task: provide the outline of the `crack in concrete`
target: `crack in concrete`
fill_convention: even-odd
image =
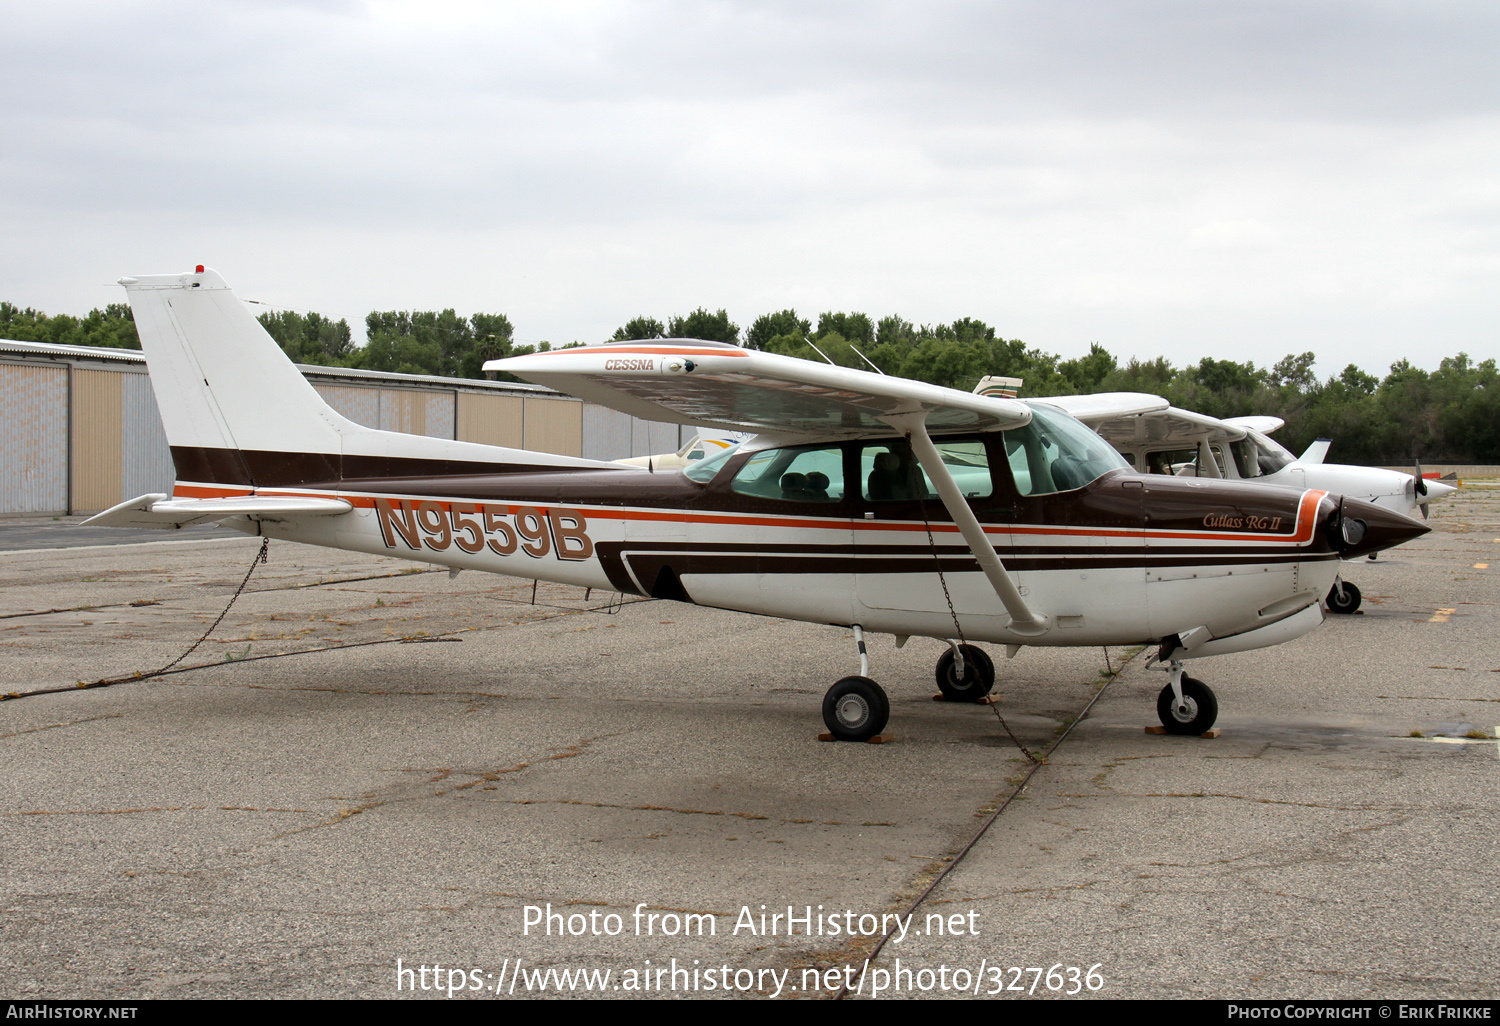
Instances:
[[[596,802],[573,799],[513,799],[508,804],[526,805],[541,804],[555,804],[618,809],[630,811],[654,811],[688,815],[723,816],[752,820],[762,820],[769,821],[771,817],[761,814],[715,810],[692,809],[655,805],[627,805],[615,803]],[[778,820],[782,823],[801,822],[812,822],[808,821]],[[866,825],[888,825],[890,824],[871,824]]]
[[[186,811],[232,811],[294,813],[306,813],[312,811],[307,809],[269,807],[188,805],[184,806],[137,807],[116,809],[25,810],[4,812],[0,814],[7,817],[33,816],[116,815]]]
[[[1139,793],[1115,792],[1120,797],[1153,798],[1221,798],[1263,804],[1313,808],[1335,811],[1396,811],[1397,807],[1385,805],[1336,805],[1323,803],[1296,801],[1219,792],[1153,792]],[[1067,797],[1104,797],[1101,795],[1076,794]]]
[[[0,734],[0,740],[46,730],[62,728],[107,719],[122,718],[125,714],[108,714],[98,716],[22,729],[5,734]]]
[[[455,794],[498,779],[507,774],[522,771],[536,763],[576,757],[601,738],[617,736],[611,733],[582,739],[551,754],[516,763],[503,769],[483,771],[455,770],[440,767],[419,772],[435,773],[439,775],[424,783],[428,785],[448,779],[455,772],[463,776],[471,776],[476,779],[427,793],[406,795],[374,800],[342,809],[329,819],[273,835],[269,840],[278,840],[308,831],[336,825],[367,811],[390,804],[396,804]]]

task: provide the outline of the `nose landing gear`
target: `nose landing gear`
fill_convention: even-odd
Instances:
[[[876,737],[884,730],[889,718],[889,700],[881,686],[868,677],[869,660],[861,625],[855,624],[853,630],[860,661],[860,675],[843,678],[834,684],[825,695],[822,708],[824,721],[829,733],[823,739],[860,742],[868,741]]]
[[[831,734],[837,740],[860,742],[867,741],[881,733],[889,719],[889,701],[883,689],[875,681],[863,676],[850,676],[840,680],[829,689],[823,701],[823,719]]]
[[[1159,694],[1157,704],[1158,716],[1167,733],[1181,735],[1200,735],[1210,731],[1217,719],[1217,700],[1212,690],[1201,681],[1185,676],[1181,662],[1174,660],[1169,667],[1170,681]]]
[[[1345,582],[1340,578],[1335,583],[1327,596],[1326,603],[1328,610],[1333,613],[1342,614],[1352,614],[1360,607],[1362,596],[1358,586]]]

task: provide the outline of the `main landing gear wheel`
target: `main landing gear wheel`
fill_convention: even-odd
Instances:
[[[1158,698],[1157,707],[1159,718],[1168,733],[1182,735],[1199,735],[1208,731],[1217,720],[1217,701],[1211,689],[1199,680],[1183,676],[1181,682],[1183,701],[1181,705],[1177,705],[1171,684],[1163,688]]]
[[[823,718],[830,732],[837,740],[863,742],[879,734],[886,726],[889,715],[889,701],[883,689],[874,681],[859,675],[841,679],[829,689],[823,702]]]
[[[990,693],[994,686],[995,670],[993,662],[986,652],[976,646],[965,644],[960,646],[964,661],[964,674],[961,680],[957,673],[955,655],[951,645],[940,657],[936,666],[936,682],[945,700],[959,702],[978,702]]]
[[[1352,614],[1360,607],[1362,599],[1360,590],[1354,585],[1346,582],[1334,585],[1327,597],[1326,603],[1329,611],[1333,613],[1344,614]]]

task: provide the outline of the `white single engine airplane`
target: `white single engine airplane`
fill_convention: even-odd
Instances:
[[[975,641],[1020,647],[1159,643],[1158,659],[1170,673],[1157,712],[1172,733],[1202,733],[1218,715],[1212,691],[1183,673],[1187,660],[1276,644],[1303,635],[1322,621],[1320,599],[1337,575],[1338,558],[1392,546],[1427,530],[1405,516],[1325,492],[1135,474],[1096,434],[1057,409],[695,340],[608,343],[501,360],[487,364],[635,415],[758,436],[682,472],[660,473],[608,463],[369,429],[343,418],[326,405],[217,273],[198,267],[196,272],[120,279],[129,296],[177,471],[174,495],[144,495],[95,517],[93,523],[153,527],[212,521],[269,537],[853,628],[862,672],[834,683],[822,703],[826,725],[838,739],[865,740],[883,730],[890,710],[884,691],[868,675],[865,630],[946,640],[936,677],[948,698],[977,701],[994,685],[993,663]],[[1095,399],[1137,412],[1166,406],[1154,396]]]
[[[1172,407],[1139,413],[1113,414],[1099,410],[1098,397],[1081,396],[1045,399],[1085,421],[1144,473],[1249,481],[1265,484],[1317,489],[1373,503],[1412,518],[1419,510],[1426,519],[1429,502],[1457,491],[1456,486],[1425,478],[1418,463],[1415,475],[1393,470],[1322,462],[1331,444],[1328,439],[1316,439],[1300,459],[1267,436],[1285,424],[1279,417],[1255,416],[1221,419]],[[1330,612],[1351,614],[1361,605],[1361,591],[1339,575],[1325,599]]]

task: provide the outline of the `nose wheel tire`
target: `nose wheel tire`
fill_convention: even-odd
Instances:
[[[965,702],[977,702],[989,694],[993,688],[995,679],[995,670],[993,662],[983,650],[975,646],[965,644],[960,646],[964,660],[964,674],[961,679],[956,670],[956,659],[951,645],[940,657],[936,666],[936,682],[946,701]]]
[[[1168,733],[1183,735],[1200,735],[1212,728],[1217,718],[1217,701],[1211,689],[1200,681],[1184,676],[1181,681],[1183,700],[1181,705],[1177,704],[1171,685],[1164,687],[1158,698],[1157,709],[1159,718]]]
[[[887,725],[889,714],[889,701],[883,689],[874,681],[860,676],[842,678],[828,690],[823,702],[823,719],[828,728],[837,740],[863,742],[879,734]]]
[[[1326,604],[1330,612],[1340,614],[1352,614],[1359,608],[1362,600],[1361,592],[1355,585],[1345,582],[1341,586],[1337,584],[1333,587],[1327,597]]]

